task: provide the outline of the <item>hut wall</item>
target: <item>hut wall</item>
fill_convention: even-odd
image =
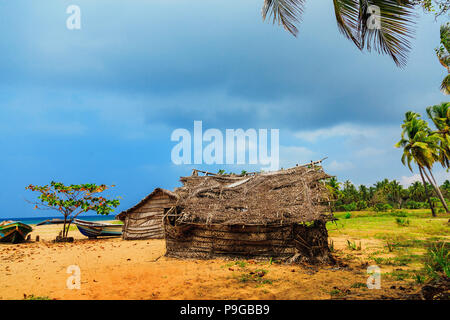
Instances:
[[[146,239],[151,239],[164,238],[164,230],[162,221],[164,214],[164,209],[172,207],[174,205],[175,201],[165,194],[161,193],[154,196],[141,206],[128,213],[125,218],[123,230],[123,239],[127,240]]]
[[[313,263],[326,263],[332,260],[328,246],[328,235],[324,223],[318,221],[312,226],[307,226],[296,224],[277,226],[251,225],[218,225],[184,224],[173,226],[166,219],[164,223],[166,243],[166,255],[170,257],[203,259],[220,258],[241,258],[246,259],[271,258],[281,260],[286,260],[292,258],[296,261],[307,261]]]

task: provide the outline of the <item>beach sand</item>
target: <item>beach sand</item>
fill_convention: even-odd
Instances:
[[[321,299],[340,298],[339,292],[344,292],[347,299],[379,299],[384,297],[395,298],[406,292],[389,289],[397,283],[390,280],[383,280],[382,290],[370,290],[363,286],[355,287],[356,283],[365,284],[367,279],[365,260],[363,256],[352,261],[345,267],[328,266],[288,265],[265,262],[247,261],[243,263],[227,260],[178,260],[164,257],[165,245],[164,240],[151,240],[125,241],[120,238],[90,240],[80,234],[78,230],[71,230],[68,234],[76,239],[74,243],[55,243],[51,242],[62,228],[61,225],[37,226],[32,233],[32,242],[17,244],[0,244],[0,299],[23,299],[32,295],[36,297],[47,297],[51,299]],[[66,271],[70,265],[79,266],[81,273],[81,289],[68,289],[66,283],[71,274]],[[341,254],[345,254],[345,239],[334,238],[335,246],[342,250]],[[268,271],[263,277],[254,276],[259,270]],[[41,237],[41,242],[33,242],[37,234]],[[378,244],[369,243],[375,250]]]

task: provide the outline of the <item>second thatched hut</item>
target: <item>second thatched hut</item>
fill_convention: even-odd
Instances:
[[[124,222],[122,236],[124,240],[153,239],[164,238],[164,231],[162,218],[167,211],[177,203],[179,196],[171,191],[159,188],[157,188],[134,206],[122,212],[115,217],[115,218]]]

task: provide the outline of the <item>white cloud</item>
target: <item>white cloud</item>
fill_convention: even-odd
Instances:
[[[355,155],[359,157],[370,157],[379,156],[386,153],[387,151],[382,149],[371,147],[366,147],[359,150],[355,151]]]
[[[376,136],[378,131],[381,129],[377,128],[372,128],[364,126],[360,126],[348,123],[344,123],[327,128],[323,128],[314,130],[304,131],[299,131],[294,134],[297,138],[310,142],[315,142],[319,140],[327,139],[335,137],[365,137],[367,138]]]
[[[335,160],[334,160],[328,165],[325,163],[324,162],[324,167],[331,172],[338,171],[344,171],[349,170],[354,168],[354,167],[353,163],[349,161],[345,161],[339,162]]]
[[[413,183],[417,181],[422,182],[420,174],[415,174],[411,176],[402,176],[399,181],[400,183],[403,187],[407,187],[411,185]]]
[[[315,152],[307,148],[299,146],[280,146],[280,167],[285,168],[293,167],[297,164],[304,164],[313,160],[318,160]]]
[[[410,176],[402,176],[400,179],[399,183],[405,187],[409,187],[412,183],[417,181],[422,182],[422,181],[421,177],[419,173],[417,173]],[[444,184],[442,183],[446,180],[450,180],[450,173],[444,170],[444,169],[441,169],[437,170],[433,170],[433,174],[435,179],[438,184],[439,185]]]

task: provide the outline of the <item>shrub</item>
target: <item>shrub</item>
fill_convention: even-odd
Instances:
[[[346,211],[356,211],[357,209],[356,203],[355,202],[351,202],[353,203],[343,205],[342,208]]]
[[[396,220],[395,220],[398,226],[408,226],[409,224],[409,219],[405,219],[403,218],[397,217]]]
[[[346,219],[350,219],[351,217],[351,213],[349,212],[348,211],[344,217]]]
[[[357,241],[353,242],[349,240],[347,240],[347,246],[350,250],[354,250],[361,251],[362,247],[361,248],[361,243],[360,241],[358,246],[356,243],[356,242]]]
[[[450,277],[450,254],[449,250],[450,244],[443,242],[441,243],[437,243],[433,246],[428,249],[425,260],[425,270],[428,275],[432,278],[439,278],[443,276]]]
[[[422,204],[422,203],[411,200],[409,200],[405,203],[404,207],[408,209],[419,209],[423,207]]]
[[[385,212],[392,209],[393,208],[390,204],[384,203],[378,203],[374,206],[374,210],[377,212]]]
[[[398,212],[393,211],[392,213],[391,211],[391,215],[395,217],[407,217],[407,213],[403,211],[396,211]]]
[[[368,207],[368,203],[366,201],[362,200],[358,201],[356,204],[357,210],[363,210],[367,208]]]

